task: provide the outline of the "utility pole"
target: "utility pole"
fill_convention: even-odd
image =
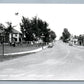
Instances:
[[[4,56],[4,41],[5,31],[3,27],[2,39],[2,47],[3,53],[2,51],[2,56]]]
[[[2,48],[3,52],[2,51],[2,56],[4,56],[4,36],[2,36],[3,38]]]

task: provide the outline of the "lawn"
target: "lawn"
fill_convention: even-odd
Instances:
[[[20,52],[33,50],[41,47],[42,46],[31,45],[23,44],[25,45],[20,45],[13,47],[14,46],[5,45],[4,48],[4,53],[6,54],[7,53],[11,53]],[[0,47],[0,56],[3,52],[3,48],[1,44]]]

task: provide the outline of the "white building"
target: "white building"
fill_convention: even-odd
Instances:
[[[20,32],[13,28],[12,31],[13,32],[9,34],[9,41],[10,43],[14,42],[19,43],[17,42],[21,42],[22,39],[21,34]]]

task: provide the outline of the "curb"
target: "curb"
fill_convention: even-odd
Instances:
[[[45,45],[42,49],[42,47],[34,50],[21,52],[11,53],[4,54],[4,56],[10,56],[21,55],[30,54],[38,52],[48,47],[46,46]]]

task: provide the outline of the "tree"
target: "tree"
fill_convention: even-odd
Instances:
[[[59,40],[63,40],[63,36],[60,36]]]
[[[27,41],[33,41],[33,33],[31,25],[31,20],[28,18],[22,17],[22,23],[20,23],[21,31],[23,35],[23,39],[25,39]]]
[[[50,31],[51,42],[52,41],[56,38],[56,35],[54,31]]]
[[[49,33],[51,32],[49,31],[51,31],[48,27],[48,23],[47,22],[42,20],[38,18],[37,17],[36,15],[35,17],[34,17],[31,19],[23,17],[22,18],[22,22],[20,24],[21,30],[23,35],[23,39],[25,35],[26,42],[27,41],[33,41],[38,39],[36,38],[41,39],[45,42],[49,42],[50,38],[51,37],[49,37],[51,33],[52,40],[53,39],[56,37],[54,32]]]
[[[7,31],[5,32],[9,34],[10,33],[12,33],[12,31],[13,27],[11,22],[6,22],[8,26],[5,30]]]
[[[3,30],[5,27],[1,22],[0,25],[0,30]]]
[[[46,39],[46,35],[48,39],[48,33],[49,29],[46,27],[48,27],[48,23],[44,21],[43,21],[40,19],[39,18],[37,19],[36,15],[31,21],[31,25],[33,33],[34,33],[37,38],[44,38],[42,37],[43,35]]]
[[[83,39],[84,39],[83,35],[79,35],[78,37],[78,41],[79,45],[82,45],[83,43]]]
[[[70,38],[70,34],[67,28],[64,28],[64,30],[62,34],[63,40],[63,42],[68,42],[69,38]]]
[[[12,32],[13,34],[12,30],[14,26],[13,27],[11,22],[6,22],[8,26],[7,27],[5,30],[6,37],[7,41],[11,43],[13,41],[13,37],[12,34],[13,36]],[[9,40],[9,38],[10,38],[10,39]]]
[[[5,27],[1,22],[0,24],[0,34],[1,32],[0,39],[1,44],[4,40],[5,32]]]

